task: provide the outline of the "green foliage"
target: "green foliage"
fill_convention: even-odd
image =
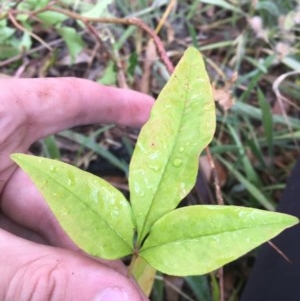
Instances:
[[[198,301],[206,301],[211,300],[211,294],[209,284],[207,278],[203,276],[189,276],[185,278],[185,282],[186,281],[193,292]]]
[[[115,65],[112,61],[110,61],[107,66],[104,72],[102,77],[98,80],[98,82],[104,85],[113,85],[115,84],[117,79],[117,75]]]
[[[47,25],[58,25],[60,24],[68,18],[63,14],[56,12],[50,11],[47,11],[37,14],[37,17]]]
[[[168,83],[161,92],[153,109],[149,120],[142,130],[139,138],[130,164],[129,181],[132,208],[137,222],[138,239],[140,243],[147,234],[155,221],[166,213],[175,208],[178,204],[190,191],[194,185],[198,167],[198,158],[200,153],[211,140],[215,130],[215,112],[212,92],[207,74],[206,74],[203,60],[196,49],[191,48],[185,54],[184,58],[180,61]]]
[[[178,45],[182,43],[192,43],[202,51],[207,60],[210,76],[217,88],[221,88],[229,83],[228,87],[235,97],[235,105],[224,114],[217,110],[218,130],[211,146],[211,150],[217,163],[222,163],[224,174],[222,192],[226,203],[263,208],[273,210],[290,173],[298,149],[297,140],[300,136],[299,109],[296,104],[300,101],[299,76],[290,76],[280,84],[279,90],[288,102],[284,102],[286,116],[276,110],[278,103],[272,91],[272,84],[277,77],[291,70],[300,70],[299,5],[296,0],[259,0],[255,1],[237,0],[195,0],[181,2],[172,9],[165,24],[159,34],[167,48],[169,57],[175,61],[181,51]],[[42,13],[33,14],[39,9],[53,2],[48,0],[25,0],[21,1],[3,0],[0,3],[0,56],[1,74],[26,77],[55,76],[71,76],[88,77],[104,84],[121,85],[119,74],[124,73],[127,86],[137,88],[141,85],[140,78],[144,71],[143,61],[148,59],[144,51],[149,38],[134,26],[108,25],[101,23],[91,23],[95,28],[99,36],[98,41],[82,22],[63,14],[47,10]],[[170,1],[164,0],[148,2],[144,0],[133,1],[127,0],[108,0],[100,1],[78,0],[61,0],[56,2],[55,6],[80,15],[95,17],[108,17],[112,14],[122,17],[138,17],[154,29]],[[43,141],[43,155],[52,158],[59,158],[60,152],[65,156],[65,139],[76,145],[75,150],[68,149],[67,157],[73,162],[82,162],[84,153],[92,151],[128,176],[128,163],[115,156],[102,143],[104,138],[100,136],[95,137],[92,129],[84,133],[80,127],[79,132],[67,131]],[[83,57],[80,53],[75,63],[84,63],[84,68],[76,66],[72,60],[65,59],[67,55],[67,50],[75,50],[73,57],[80,52],[80,43],[72,47],[72,39],[68,47],[65,38],[60,39],[57,29],[66,27],[76,28],[77,41],[83,40],[87,43],[82,45]],[[151,80],[148,84],[152,94],[156,95],[169,76],[161,62],[155,58],[151,68]],[[210,275],[211,296],[200,300],[219,300],[218,281]],[[10,9],[14,17],[28,32],[16,27],[8,15]],[[197,203],[206,202],[204,198],[193,193],[188,199],[194,198]],[[253,27],[250,21],[254,18],[261,22],[262,27]],[[237,82],[229,80],[234,72],[238,72]],[[62,61],[71,62],[69,68],[61,67]],[[126,147],[132,147],[133,143],[130,137]],[[37,35],[41,40],[37,40],[29,33]],[[97,48],[100,39],[103,47]]]
[[[80,145],[84,145],[85,147],[86,148],[91,150],[105,159],[109,162],[114,166],[118,168],[126,174],[128,173],[128,164],[117,157],[96,142],[95,139],[97,132],[92,135],[89,137],[79,133],[76,133],[72,131],[67,130],[60,133],[59,132],[59,136],[66,138],[75,142],[79,144]],[[113,126],[108,126],[103,128],[101,128],[99,132],[105,131],[106,130],[112,127]]]
[[[247,252],[278,234],[284,229],[298,223],[298,218],[288,215],[248,208],[234,206],[202,205],[197,205],[177,209],[166,214],[155,223],[146,239],[140,252],[140,256],[158,270],[167,274],[184,276],[191,275],[204,274],[217,269],[227,263],[234,260]]]
[[[228,10],[239,13],[243,12],[238,8],[238,7],[229,3],[228,1],[224,0],[201,0],[202,3],[204,3],[216,6],[221,7]]]
[[[193,48],[189,48],[180,61],[171,78],[159,96],[152,110],[150,118],[141,131],[129,170],[131,205],[120,192],[102,179],[59,161],[39,158],[27,155],[15,154],[11,156],[28,174],[41,192],[63,228],[82,249],[91,254],[108,259],[114,259],[133,254],[132,274],[136,276],[139,283],[148,282],[143,288],[149,293],[149,281],[153,281],[153,268],[172,275],[194,275],[207,273],[233,260],[273,237],[285,229],[297,223],[298,219],[289,215],[235,206],[210,206],[200,205],[174,209],[182,198],[186,196],[194,184],[198,166],[198,157],[200,152],[211,140],[215,129],[214,104],[209,82],[201,55]]]
[[[19,41],[18,45],[14,46],[14,40],[13,36],[15,33],[15,29],[10,27],[7,25],[7,21],[6,19],[2,19],[1,21],[0,19],[0,44],[1,50],[0,55],[0,59],[2,59],[18,54],[18,53],[20,49],[18,47],[21,41]]]
[[[264,95],[260,89],[256,92],[258,93],[258,98],[259,104],[261,108],[263,125],[267,143],[269,150],[269,154],[272,154],[273,146],[273,118],[270,104],[267,101]]]
[[[103,16],[108,17],[112,16],[111,15],[108,10],[108,6],[112,4],[113,1],[111,0],[104,0],[100,1],[94,5],[86,9],[86,11],[81,14],[85,17],[90,17],[95,18]]]
[[[58,26],[56,29],[57,31],[62,37],[66,43],[68,47],[72,60],[74,61],[77,55],[81,52],[85,45],[81,37],[74,28],[65,26],[60,28]]]
[[[0,46],[1,50],[0,55],[2,59],[10,58],[31,48],[33,41],[36,37],[28,33],[33,33],[37,23],[37,20],[46,29],[50,28],[58,33],[62,37],[68,48],[73,63],[76,57],[86,46],[82,39],[80,32],[75,28],[66,26],[64,23],[69,17],[62,13],[49,10],[37,13],[33,19],[32,16],[41,9],[45,8],[51,2],[48,0],[41,0],[37,1],[29,0],[23,0],[18,4],[17,9],[14,14],[15,21],[19,23],[18,28],[15,28],[15,24],[10,24],[7,22],[8,13],[16,3],[15,1],[0,3],[0,9],[1,13],[0,18]],[[87,17],[97,17],[110,16],[106,7],[111,4],[111,0],[100,1],[97,5],[93,5],[83,2],[81,2],[78,8],[80,15]],[[69,5],[75,4],[72,1],[61,1],[62,4]],[[80,21],[76,20],[78,29],[82,25]],[[47,42],[43,41],[44,45],[47,45]],[[18,33],[21,31],[21,35]]]
[[[48,204],[63,228],[68,233],[75,243],[84,250],[92,255],[108,259],[114,259],[122,257],[132,253],[133,249],[132,247],[134,230],[131,207],[127,201],[121,193],[107,182],[98,177],[65,163],[49,159],[44,159],[26,155],[14,155],[13,158],[30,176],[38,188],[42,193]]]
[[[52,135],[45,138],[42,143],[43,151],[46,157],[55,159],[60,160],[61,158],[60,150],[56,143],[56,141],[54,135]]]

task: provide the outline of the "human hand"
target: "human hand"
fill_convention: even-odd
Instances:
[[[0,80],[0,206],[0,300],[5,301],[42,300],[69,301],[74,300],[115,301],[124,300],[137,301],[146,300],[132,279],[126,277],[127,271],[120,261],[110,262],[91,258],[78,249],[62,230],[41,196],[27,176],[10,160],[9,155],[15,152],[27,152],[31,144],[40,138],[77,125],[112,122],[130,126],[140,126],[147,120],[153,101],[151,97],[133,91],[101,86],[88,80],[72,78],[51,78],[46,79],[6,79]]]

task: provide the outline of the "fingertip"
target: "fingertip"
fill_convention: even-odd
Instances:
[[[149,118],[152,107],[154,103],[154,98],[148,95],[143,94],[139,92],[133,91],[131,91],[130,100],[127,104],[128,105],[128,109],[121,112],[123,114],[120,116],[120,120],[119,123],[123,125],[138,127],[141,127]]]

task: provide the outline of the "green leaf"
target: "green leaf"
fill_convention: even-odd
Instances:
[[[243,164],[243,168],[245,172],[247,180],[251,183],[256,187],[261,188],[262,184],[256,171],[253,165],[253,164],[249,158],[246,154],[246,147],[245,142],[242,142],[239,136],[238,131],[239,129],[230,125],[228,122],[227,126],[232,137],[234,141],[238,148],[238,152],[239,158]]]
[[[0,50],[1,48],[0,55],[0,59],[5,59],[13,57],[19,54],[19,51],[14,46],[0,43]]]
[[[222,156],[217,156],[218,160],[227,167],[230,172],[238,181],[238,182],[242,184],[251,195],[255,198],[258,203],[266,209],[273,211],[275,208],[275,203],[271,200],[268,199],[263,192],[254,185],[244,176],[238,171],[238,169],[229,162],[221,157]]]
[[[298,223],[298,219],[290,215],[249,208],[234,206],[202,205],[198,205],[177,209],[165,215],[155,223],[141,250],[139,255],[155,268],[163,273],[180,276],[205,274],[218,268],[231,261],[232,261],[280,233],[285,229]]]
[[[188,48],[175,70],[171,78],[161,92],[153,108],[149,119],[142,129],[137,142],[129,168],[129,182],[132,207],[137,224],[139,243],[146,236],[154,222],[163,215],[175,208],[178,204],[189,192],[194,185],[198,168],[198,158],[200,153],[212,139],[215,129],[215,107],[211,87],[201,54],[194,48]]]
[[[298,71],[300,70],[300,64],[299,60],[295,57],[289,56],[287,56],[282,59],[282,63],[286,64],[285,65],[293,70]],[[285,118],[282,116],[281,116],[281,117]]]
[[[85,45],[85,44],[82,39],[78,32],[74,29],[75,28],[65,26],[63,27],[56,27],[57,31],[62,37],[66,43],[72,59],[74,61],[77,55],[81,52]]]
[[[42,141],[42,146],[43,152],[45,157],[55,159],[60,160],[61,158],[60,148],[58,147],[56,139],[54,135],[49,135],[51,136],[45,137]]]
[[[273,116],[271,107],[261,89],[258,88],[257,91],[259,104],[262,111],[262,124],[263,122],[264,131],[269,150],[269,154],[272,158],[273,140]]]
[[[274,3],[270,1],[258,1],[256,4],[256,5],[255,9],[259,11],[260,10],[265,10],[270,14],[274,15],[275,16],[280,16],[280,11],[275,3]]]
[[[51,25],[55,25],[59,23],[61,23],[67,19],[68,17],[65,15],[64,14],[52,11],[47,11],[37,14],[37,17],[41,20],[46,24]]]
[[[30,177],[43,196],[62,227],[74,242],[81,248],[90,254],[107,259],[114,259],[131,254],[132,251],[134,228],[132,217],[132,212],[129,204],[122,194],[107,182],[93,175],[83,171],[73,166],[55,160],[47,159],[21,154],[13,154],[12,158]]]
[[[188,285],[192,292],[195,296],[198,301],[204,300],[208,301],[209,300],[214,300],[211,296],[211,290],[210,285],[208,279],[208,277],[202,275],[200,276],[189,276],[185,278],[185,281]]]
[[[93,151],[100,156],[104,158],[113,165],[121,170],[126,174],[128,173],[128,163],[124,162],[119,158],[114,155],[108,150],[106,149],[98,143],[96,142],[94,137],[85,136],[85,135],[68,130],[59,133],[59,136],[61,136],[69,139],[78,143],[78,144],[83,146]]]
[[[109,13],[108,6],[112,4],[114,2],[111,0],[102,0],[92,6],[92,10],[91,8],[89,11],[82,13],[82,16],[85,17],[93,18],[104,17],[111,17],[111,14]]]
[[[117,74],[116,67],[114,62],[110,60],[107,65],[101,78],[100,78],[96,81],[104,85],[115,85],[117,81]]]
[[[210,4],[211,5],[218,6],[225,9],[237,12],[238,13],[242,13],[242,11],[235,5],[233,5],[228,2],[224,0],[198,0],[202,3]]]
[[[43,7],[47,5],[49,2],[49,0],[28,0],[24,1],[20,1],[20,3],[18,7],[19,10],[20,8],[20,11],[25,10],[29,10],[33,11]]]
[[[32,41],[31,37],[28,33],[24,32],[20,41],[19,46],[18,44],[19,50],[20,54],[21,53],[25,51],[25,50],[29,50],[30,49],[32,45]]]
[[[4,42],[10,38],[14,35],[16,30],[13,28],[7,26],[7,21],[5,18],[4,20],[0,20],[0,43]]]

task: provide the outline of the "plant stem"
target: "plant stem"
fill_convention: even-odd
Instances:
[[[114,24],[129,25],[133,25],[137,26],[145,31],[152,37],[154,41],[161,59],[170,74],[174,71],[174,67],[172,63],[166,53],[165,49],[161,40],[158,36],[153,29],[152,29],[145,23],[141,20],[136,18],[108,18],[104,17],[100,18],[96,18],[86,17],[71,11],[50,5],[48,5],[34,12],[30,15],[36,15],[42,12],[47,11],[54,11],[65,15],[71,18],[82,21],[83,23],[94,22],[99,23]]]
[[[213,179],[216,196],[218,205],[224,205],[224,200],[222,195],[220,183],[216,169],[216,167],[209,148],[208,145],[205,149],[207,158],[209,162]],[[224,274],[223,267],[221,267],[220,269],[219,267],[217,274],[219,285],[219,290],[220,294],[219,297],[219,301],[224,301]]]
[[[22,26],[22,25],[18,23],[11,11],[9,11],[8,14],[9,19],[16,28],[28,34],[39,42],[46,48],[50,51],[52,51],[52,48],[38,36],[36,34]]]
[[[137,282],[144,293],[148,298],[152,290],[153,285],[156,272],[156,270],[150,265],[141,257],[135,254],[134,254],[131,260],[131,262],[129,268],[129,276],[130,276],[134,277]]]

